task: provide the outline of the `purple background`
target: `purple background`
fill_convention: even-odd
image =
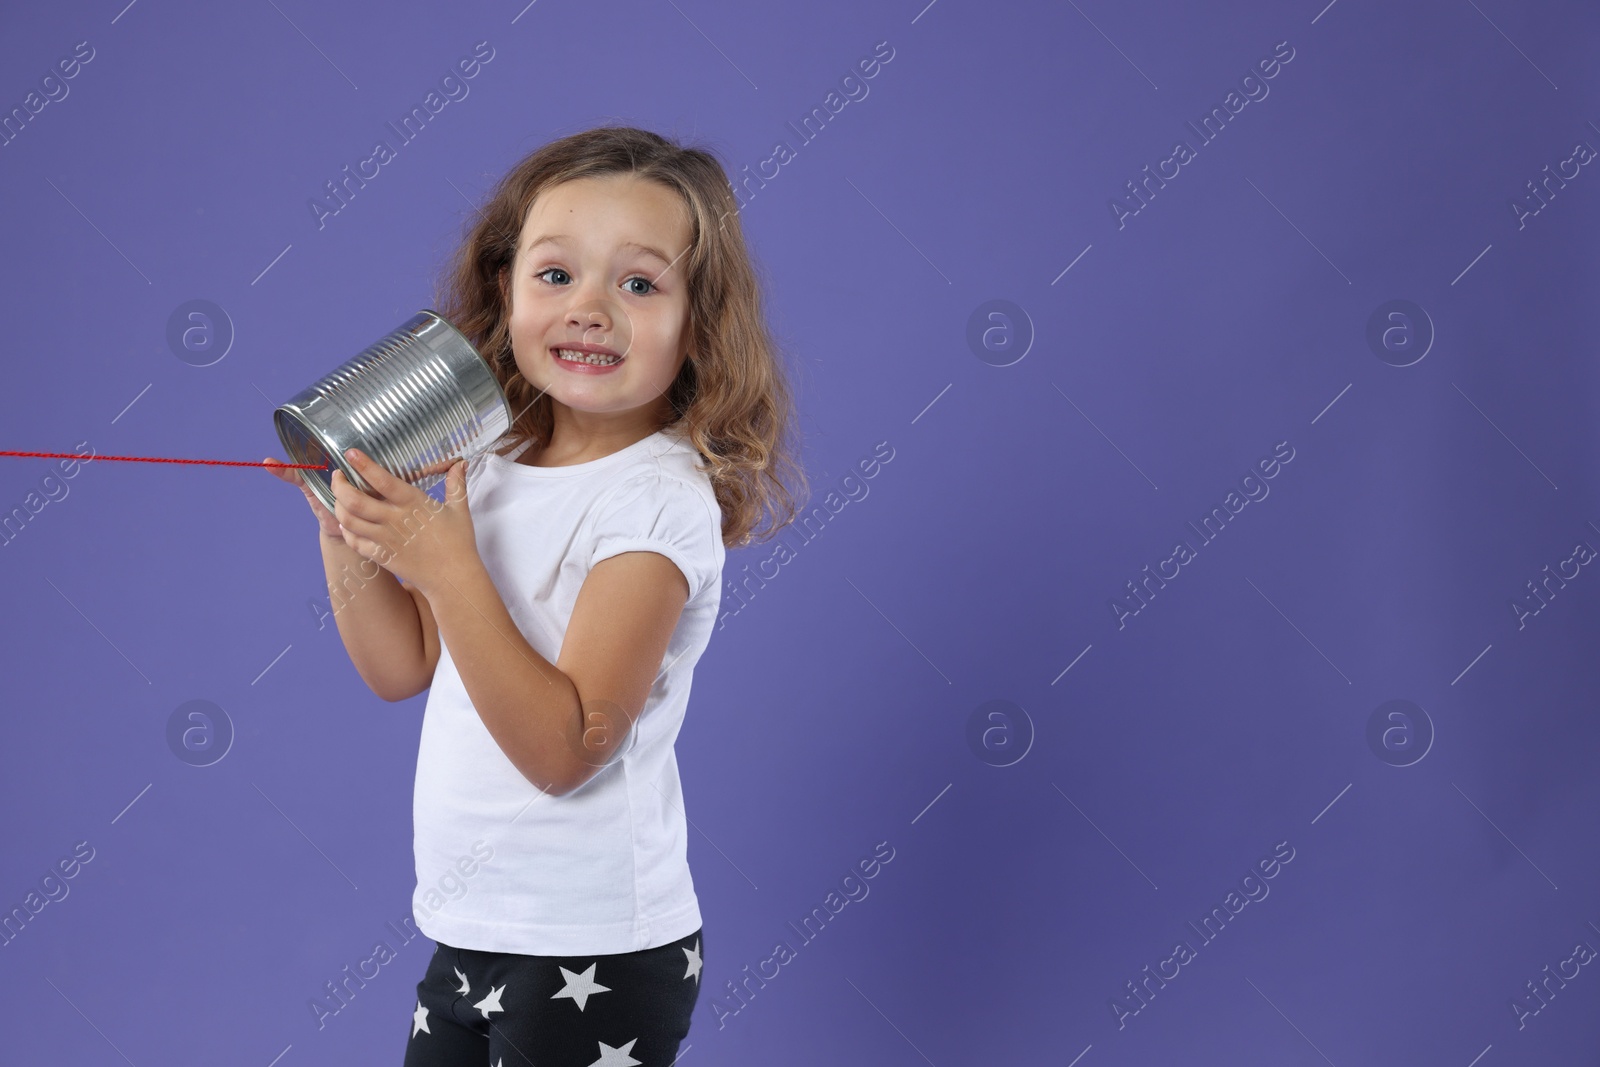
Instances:
[[[1,448],[247,460],[280,454],[271,409],[432,301],[434,277],[490,183],[540,142],[612,120],[710,145],[735,175],[786,140],[795,154],[742,211],[797,385],[813,499],[856,493],[794,556],[712,637],[678,746],[705,934],[704,986],[681,1063],[1480,1065],[1591,1063],[1600,1039],[1600,968],[1589,964],[1519,1028],[1511,1000],[1583,943],[1600,948],[1594,567],[1584,567],[1521,625],[1512,604],[1584,542],[1600,547],[1593,420],[1599,174],[1591,163],[1521,225],[1511,203],[1582,142],[1599,147],[1595,8],[1578,2],[1023,4],[672,3],[383,5],[364,15],[291,0],[228,5],[20,8],[0,36],[0,111],[10,113],[81,40],[95,55],[0,151],[8,351]],[[364,688],[327,615],[314,523],[299,496],[257,469],[101,462],[49,481],[54,460],[9,458],[0,467],[0,511],[25,510],[0,551],[7,638],[0,910],[15,909],[79,840],[95,855],[0,952],[7,1062],[83,1064],[399,1064],[430,942],[414,939],[319,1030],[309,1002],[411,914],[411,781],[425,696],[389,706]],[[483,40],[495,51],[469,87],[320,229],[308,205]],[[168,720],[191,699],[221,707],[236,736],[221,761],[195,768],[168,747]],[[1368,345],[1368,320],[1392,299],[1420,304],[1435,336],[1416,363]],[[881,840],[895,856],[809,945],[790,930]],[[1209,145],[1189,129],[1283,40],[1295,55]],[[1295,855],[1210,945],[1190,929],[1283,840]],[[235,335],[222,359],[170,346],[167,323],[191,299],[215,302]],[[1209,545],[1190,529],[1283,440],[1295,454]],[[791,129],[883,40],[895,54],[809,144]],[[1368,719],[1396,698],[1420,705],[1435,736],[1421,762],[1395,767],[1425,728],[1369,745]],[[1182,137],[1196,156],[1120,227],[1109,204]],[[1197,556],[1121,626],[1110,604],[1183,537]],[[1185,938],[1198,953],[1137,1014],[1118,1019],[1111,1001]],[[783,938],[798,955],[740,1003],[727,989]],[[976,745],[968,730],[996,699],[1017,708]],[[770,544],[728,553],[729,583],[774,552]],[[883,441],[894,455],[869,481],[845,479]],[[974,318],[996,326],[994,351],[968,344]],[[1026,317],[983,319],[989,300],[1010,300]]]

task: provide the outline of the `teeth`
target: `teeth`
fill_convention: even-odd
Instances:
[[[555,349],[557,356],[572,361],[583,362],[595,365],[609,365],[619,362],[621,357],[611,357],[565,349]]]

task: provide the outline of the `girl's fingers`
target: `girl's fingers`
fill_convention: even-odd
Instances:
[[[374,519],[378,517],[379,511],[385,504],[381,501],[375,500],[366,493],[357,489],[346,480],[342,480],[342,486],[335,485],[333,492],[337,503],[349,516],[365,519]]]
[[[339,509],[331,517],[343,528],[361,536],[369,538],[373,535],[382,531],[386,528],[382,523],[372,521],[358,514],[341,504]]]
[[[352,448],[347,450],[346,457],[373,489],[387,497],[393,489],[410,484],[394,474],[360,450]],[[446,473],[458,462],[460,458],[445,458],[423,466],[417,472],[422,476]]]
[[[357,496],[366,495],[356,491],[342,471],[335,468],[330,477],[329,483],[330,491],[337,502],[344,503],[346,497],[353,499]]]
[[[339,525],[334,515],[309,488],[302,485],[302,491],[319,525],[325,532],[332,533]]]
[[[393,502],[396,498],[405,496],[408,492],[419,491],[412,481],[400,477],[358,449],[349,449],[346,457],[367,483],[386,502]],[[442,459],[418,468],[418,477],[445,473],[460,460],[457,459]],[[364,497],[371,499],[370,494],[362,493]]]
[[[351,448],[346,451],[346,458],[376,491],[386,496],[397,479],[379,464],[358,449]]]

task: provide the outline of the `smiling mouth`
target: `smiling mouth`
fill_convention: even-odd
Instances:
[[[614,365],[621,362],[624,357],[607,355],[562,348],[555,348],[551,350],[556,358],[589,365],[602,366]]]

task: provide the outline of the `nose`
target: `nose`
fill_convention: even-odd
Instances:
[[[602,281],[590,279],[573,288],[564,317],[566,337],[606,346],[624,355],[628,354],[631,344],[633,329],[628,309],[615,299]]]
[[[603,332],[611,330],[612,316],[605,301],[593,298],[577,300],[569,310],[567,319],[569,327],[586,334],[590,328],[598,328]]]
[[[614,326],[615,307],[606,288],[606,284],[598,274],[585,279],[568,290],[570,301],[566,317],[568,328],[583,334],[596,327],[605,332]]]

